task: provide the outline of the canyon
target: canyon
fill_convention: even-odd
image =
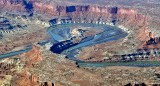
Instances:
[[[32,13],[42,14],[46,14],[48,16],[45,18],[49,19],[44,21],[48,22],[50,20],[55,20],[51,22],[54,23],[52,22],[56,22],[56,23],[64,21],[68,19],[72,19],[71,22],[91,23],[98,23],[100,24],[112,23],[117,26],[121,27],[122,26],[127,27],[123,30],[128,31],[129,34],[127,38],[127,42],[120,42],[121,44],[130,46],[135,45],[132,47],[128,47],[127,51],[128,50],[132,50],[139,47],[139,45],[143,43],[145,41],[147,41],[147,37],[149,40],[148,34],[149,32],[147,28],[147,24],[148,18],[144,15],[139,13],[134,9],[127,8],[121,7],[105,7],[90,5],[85,6],[81,5],[73,6],[58,6],[54,4],[44,4],[40,2],[33,1],[29,1],[26,3],[32,3],[33,9],[32,7],[33,12]],[[15,8],[10,11],[17,11],[23,14],[24,13],[26,12],[27,14],[27,10],[23,4],[22,1],[14,2],[10,2],[9,0],[5,0],[0,2],[1,5],[5,7],[2,8],[5,9]],[[22,6],[16,8],[15,6]],[[40,20],[44,20],[45,19],[40,19]],[[130,28],[131,29],[126,29],[126,28]],[[18,8],[23,8],[21,9]],[[134,41],[135,43],[132,42]],[[10,7],[7,7],[8,6]]]
[[[116,27],[127,33],[126,37],[116,40],[101,43],[91,46],[84,47],[79,50],[78,59],[89,62],[97,63],[112,59],[115,63],[119,57],[122,56],[126,59],[131,59],[131,57],[137,57],[135,53],[143,58],[138,58],[140,59],[150,61],[156,61],[155,66],[159,60],[159,43],[160,43],[158,30],[159,19],[156,17],[159,17],[158,12],[155,6],[147,0],[146,2],[138,1],[139,0],[125,2],[121,0],[118,1],[116,0],[118,5],[112,4],[109,0],[96,2],[80,0],[81,1],[69,0],[60,1],[52,0],[54,1],[46,0],[39,1],[37,0],[0,0],[0,15],[5,18],[3,19],[0,17],[3,21],[0,20],[0,54],[2,54],[17,50],[21,47],[32,44],[33,48],[29,51],[22,54],[3,59],[0,62],[0,78],[1,80],[0,85],[6,85],[31,86],[39,86],[44,85],[53,86],[54,83],[57,86],[76,86],[74,85],[87,86],[91,85],[94,86],[103,86],[107,85],[116,86],[118,84],[123,86],[129,83],[133,84],[137,82],[144,83],[148,85],[152,85],[159,82],[158,77],[154,77],[159,74],[159,67],[147,67],[147,68],[120,66],[117,65],[113,67],[106,66],[102,68],[100,67],[94,68],[85,66],[81,67],[77,66],[77,62],[69,60],[65,56],[58,54],[53,53],[45,47],[51,47],[50,44],[52,45],[59,42],[65,41],[69,38],[65,37],[61,40],[55,41],[47,32],[49,28],[53,28],[60,29],[51,32],[56,33],[61,29],[56,27],[63,25],[80,24],[93,24],[96,26],[102,26],[108,25],[112,27]],[[72,27],[72,32],[67,36],[73,35],[78,37],[72,42],[78,43],[82,40],[80,32],[87,30],[83,27],[79,25],[81,27]],[[94,29],[97,27],[90,27],[92,30],[84,34],[86,37],[94,35],[103,31]],[[37,44],[42,41],[49,41],[48,46],[47,43],[41,45]],[[150,11],[146,8],[152,7],[153,5],[153,10]],[[148,56],[148,52],[152,54]],[[7,28],[13,26],[11,29]],[[145,2],[148,5],[144,5]],[[65,35],[65,32],[61,35]],[[16,71],[11,71],[14,69]],[[86,2],[85,4],[82,2]],[[141,5],[142,7],[138,6]]]

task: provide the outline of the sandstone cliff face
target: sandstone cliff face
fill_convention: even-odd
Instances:
[[[128,9],[116,7],[105,7],[88,5],[84,6],[80,5],[72,6],[59,6],[55,4],[47,3],[42,3],[37,1],[21,0],[16,1],[8,0],[1,0],[0,2],[1,8],[8,9],[11,11],[15,11],[22,12],[27,11],[29,9],[34,9],[31,11],[39,12],[44,14],[48,14],[53,16],[70,17],[71,17],[76,20],[79,19],[85,19],[94,21],[101,20],[107,20],[111,18],[112,19],[117,19],[118,17],[119,21],[121,19],[127,18],[126,17],[130,19],[130,18],[135,19],[140,19],[140,21],[144,19],[144,16],[142,15],[137,14],[137,12],[133,9]]]
[[[52,18],[56,17],[62,19],[67,17],[72,19],[72,22],[80,22],[95,23],[95,22],[102,23],[110,22],[116,25],[122,25],[128,28],[130,28],[130,30],[134,30],[135,33],[141,34],[141,31],[138,30],[141,28],[144,30],[147,30],[143,28],[146,28],[147,24],[147,17],[142,14],[140,14],[134,9],[119,7],[107,7],[101,6],[89,5],[81,6],[83,5],[69,6],[59,6],[55,4],[49,3],[42,3],[39,1],[20,0],[19,1],[5,0],[1,0],[0,3],[0,8],[2,9],[6,9],[12,12],[13,11],[19,12],[21,13],[28,12],[28,10],[30,14],[31,12],[35,13],[39,13],[47,15],[49,15],[45,17],[52,17]],[[141,39],[139,40],[143,40],[145,39]],[[139,39],[138,37],[137,39]]]
[[[35,2],[34,4],[33,2],[34,9],[35,11],[48,15],[56,16],[56,9],[53,5],[41,3]]]
[[[139,27],[146,25],[147,18],[144,15],[140,14],[134,9],[119,7],[109,7],[89,5],[84,6],[80,5],[72,6],[59,6],[55,4],[47,3],[43,3],[36,1],[18,0],[20,1],[5,0],[1,0],[0,3],[0,8],[4,9],[8,9],[10,11],[24,12],[28,12],[28,10],[29,10],[36,13],[36,12],[52,16],[52,18],[55,17],[68,17],[72,18],[72,21],[77,21],[82,22],[80,21],[89,22],[97,22],[95,21],[102,22],[114,22],[112,23],[123,25],[127,27],[129,26],[132,27],[134,26]]]
[[[62,19],[60,18],[68,17],[72,19],[72,22],[81,22],[94,23],[98,22],[99,23],[104,23],[108,22],[112,23],[116,25],[122,25],[128,28],[131,28],[129,29],[133,34],[133,31],[136,39],[144,42],[146,37],[147,39],[148,35],[146,27],[148,23],[147,22],[148,18],[145,15],[141,14],[140,14],[134,9],[119,7],[110,7],[92,6],[93,5],[83,6],[78,5],[76,6],[63,6],[51,5],[47,5],[39,3],[32,3],[34,4],[34,8],[38,11],[42,13],[50,14],[51,16],[56,17]],[[137,34],[142,34],[144,35],[137,36]],[[141,31],[142,29],[143,31],[143,32]]]
[[[60,6],[55,4],[49,3],[43,3],[36,1],[26,1],[27,5],[30,5],[31,3],[30,11],[32,11],[34,13],[38,13],[48,15],[45,17],[51,17],[54,19],[55,17],[55,22],[59,21],[58,20],[57,18],[59,18],[59,20],[66,18],[70,18],[72,22],[83,22],[81,21],[88,23],[100,23],[98,24],[104,23],[108,23],[106,22],[112,23],[115,25],[121,25],[127,28],[129,29],[125,30],[129,32],[127,43],[129,43],[126,45],[130,46],[134,45],[133,50],[139,47],[142,43],[146,42],[148,37],[147,28],[146,28],[148,23],[147,22],[148,18],[144,15],[143,14],[139,14],[135,9],[119,7],[108,7],[91,5],[87,5],[83,6],[84,5],[68,6]],[[0,4],[3,6],[0,8],[7,9],[12,9],[12,11],[24,12],[28,12],[29,9],[27,9],[25,4],[24,4],[23,0],[18,2],[13,2],[9,0],[2,0],[4,1],[0,1]],[[128,47],[129,50],[132,47]]]

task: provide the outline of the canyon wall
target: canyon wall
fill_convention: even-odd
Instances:
[[[0,1],[0,8],[3,10],[7,9],[10,13],[11,12],[34,14],[41,14],[46,16],[44,17],[49,17],[51,21],[48,21],[52,24],[56,24],[59,22],[64,22],[67,20],[68,20],[73,23],[92,23],[103,24],[107,24],[112,23],[110,24],[118,26],[121,25],[127,28],[121,28],[123,29],[129,33],[128,38],[126,43],[129,42],[131,42],[126,46],[130,46],[134,45],[133,50],[139,47],[142,43],[146,43],[146,42],[149,38],[149,36],[147,30],[148,23],[147,22],[148,18],[144,15],[139,13],[134,9],[122,7],[115,7],[92,5],[80,5],[66,6],[58,5],[51,3],[43,3],[40,1],[35,1],[21,0],[17,1],[9,0],[4,0]],[[127,48],[130,49],[131,47]]]
[[[122,25],[135,31],[133,32],[138,34],[136,37],[142,41],[144,41],[146,37],[145,33],[147,29],[146,27],[148,23],[147,22],[148,18],[144,15],[143,14],[139,14],[135,9],[120,7],[112,7],[102,6],[92,5],[88,5],[82,6],[84,5],[68,6],[61,6],[51,3],[43,3],[39,1],[20,0],[16,1],[12,0],[1,0],[0,2],[0,6],[1,10],[8,10],[7,12],[25,13],[27,13],[31,16],[37,13],[38,14],[43,14],[48,15],[44,17],[51,17],[49,18],[54,20],[53,21],[57,23],[59,19],[60,20],[62,21],[65,19],[69,19],[73,22],[77,22],[86,23],[84,22],[91,23],[97,23],[101,24],[106,23],[111,23],[115,25]],[[148,33],[147,36],[148,38]]]
[[[107,22],[105,21],[118,22],[123,22],[127,25],[132,25],[132,26],[136,25],[141,26],[145,24],[146,18],[144,15],[140,14],[139,14],[133,9],[126,8],[120,7],[108,7],[91,5],[81,6],[83,5],[69,6],[59,6],[55,4],[44,3],[33,1],[20,0],[16,1],[10,0],[1,0],[0,3],[1,9],[7,9],[12,12],[12,11],[23,12],[28,12],[29,9],[30,11],[49,15],[53,17],[71,17],[73,21],[82,21],[82,20],[90,22],[102,21]]]

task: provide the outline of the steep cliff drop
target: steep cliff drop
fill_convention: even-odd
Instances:
[[[125,31],[129,33],[129,35],[123,40],[121,40],[117,41],[117,44],[119,43],[119,45],[114,45],[112,45],[116,47],[108,48],[107,49],[106,44],[94,46],[93,45],[91,51],[94,52],[96,52],[96,48],[100,48],[102,49],[98,54],[100,55],[94,55],[97,53],[93,53],[87,54],[91,56],[84,55],[86,54],[82,50],[83,55],[87,56],[88,58],[84,58],[87,59],[91,57],[94,56],[98,56],[97,58],[101,59],[104,57],[109,56],[104,53],[110,52],[114,52],[116,54],[121,54],[128,53],[132,52],[142,46],[147,41],[149,37],[148,36],[147,28],[148,24],[147,22],[148,18],[144,15],[139,13],[134,9],[130,8],[120,7],[101,6],[95,5],[70,5],[66,6],[58,5],[51,3],[45,3],[45,4],[41,2],[29,0],[20,0],[16,1],[8,0],[2,0],[0,3],[2,7],[2,10],[9,10],[11,13],[16,11],[21,13],[24,15],[25,13],[29,13],[29,15],[31,14],[32,16],[37,14],[47,15],[46,17],[51,20],[53,21],[49,22],[52,25],[56,24],[69,23],[87,23],[104,24],[108,24],[113,25],[119,27]],[[83,60],[83,58],[85,56],[81,56]],[[110,51],[106,51],[109,49],[110,49]],[[116,42],[114,42],[115,44],[116,44]]]
[[[3,16],[7,17],[9,21],[5,20],[5,23],[0,21],[0,53],[8,52],[12,50],[16,47],[25,45],[30,43],[34,43],[45,39],[49,39],[46,29],[49,26],[53,26],[53,28],[60,26],[65,25],[67,29],[57,28],[53,33],[64,36],[59,38],[57,35],[58,41],[50,40],[54,43],[60,42],[62,45],[58,47],[63,48],[63,43],[71,45],[70,50],[71,55],[76,57],[83,62],[77,62],[70,60],[66,59],[65,56],[53,53],[46,49],[46,50],[41,46],[42,50],[38,47],[34,45],[33,49],[26,53],[7,59],[12,63],[1,63],[1,74],[14,76],[12,81],[16,81],[15,86],[36,86],[49,85],[48,82],[53,85],[52,81],[62,85],[72,85],[93,86],[98,85],[96,86],[110,85],[124,85],[130,82],[138,82],[136,81],[144,82],[148,84],[152,83],[159,82],[159,78],[157,81],[154,75],[156,70],[160,71],[158,67],[152,67],[155,66],[159,66],[160,47],[160,37],[156,36],[155,37],[156,33],[152,33],[151,27],[148,22],[150,16],[142,14],[137,9],[130,6],[125,7],[119,5],[117,6],[101,5],[86,4],[88,5],[73,4],[76,0],[68,0],[73,2],[72,4],[68,3],[62,4],[54,3],[54,0],[0,0],[0,10]],[[92,32],[87,29],[80,29],[85,27],[75,27],[81,24],[83,25],[88,24],[95,24],[92,26],[103,26],[108,25],[112,27],[118,27],[128,34],[127,37],[108,42],[97,42],[107,38],[108,33],[101,35],[105,38],[101,39],[96,39],[97,45],[84,47],[78,50],[72,50],[74,45],[72,46],[73,43],[85,42],[93,38],[99,37],[99,35],[94,35],[101,32],[94,29],[96,28],[91,26]],[[8,39],[9,37],[11,35],[5,35],[5,33],[10,34],[11,31],[17,35],[18,31],[14,30],[16,26],[21,28],[21,25],[16,25],[15,22],[22,23],[26,24],[22,30],[27,30],[22,34],[18,35],[18,40],[13,34],[13,38]],[[147,4],[149,8],[156,7],[158,10],[158,3],[155,5],[150,6]],[[71,28],[69,32],[67,27],[72,24],[76,26]],[[6,77],[0,75],[0,77],[5,81]],[[141,8],[142,5],[139,3],[135,5]],[[64,41],[70,38],[75,39],[70,41]],[[143,67],[149,67],[147,68],[136,68],[138,66]],[[122,66],[120,67],[107,67],[109,66]],[[135,1],[130,1],[134,4],[138,2]],[[127,67],[125,66],[137,66],[136,67]],[[8,85],[10,80],[6,80]],[[80,34],[86,31],[86,34]],[[113,37],[114,32],[111,32],[111,33]],[[53,50],[57,51],[54,46]],[[87,38],[83,40],[83,36]],[[2,37],[8,37],[8,38],[4,39]],[[124,1],[122,0],[118,0],[119,2]],[[148,11],[153,12],[153,9]],[[56,2],[66,1],[63,0],[59,1]],[[40,25],[46,25],[45,27]],[[11,29],[10,26],[14,26]],[[108,31],[112,31],[112,30],[108,29]],[[70,32],[71,30],[71,34],[67,34]],[[13,69],[15,66],[17,69]],[[97,66],[98,68],[92,68]],[[67,51],[68,47],[65,48]],[[100,67],[106,67],[104,68],[99,68]],[[1,37],[3,42],[1,42]],[[120,34],[117,36],[120,37]],[[93,0],[89,0],[89,2]],[[158,13],[155,15],[159,15]],[[144,1],[141,2],[145,3]],[[40,30],[38,29],[43,28]]]

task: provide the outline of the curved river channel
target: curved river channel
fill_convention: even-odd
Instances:
[[[55,25],[51,27],[48,28],[48,33],[51,37],[53,41],[53,46],[51,47],[51,51],[55,53],[66,55],[67,58],[71,60],[76,61],[77,66],[80,67],[99,67],[116,66],[128,66],[145,67],[156,66],[160,66],[160,62],[158,61],[141,61],[123,62],[88,62],[82,61],[77,58],[78,56],[78,51],[79,51],[84,47],[92,46],[98,44],[105,42],[107,42],[120,39],[126,37],[127,35],[127,33],[123,31],[119,28],[112,26],[106,25],[88,24],[65,24],[63,25]],[[81,41],[77,43],[73,43],[72,40],[71,36],[68,34],[70,31],[70,27],[72,26],[77,26],[90,27],[94,27],[103,29],[103,32],[100,33],[93,36],[86,37],[81,40]],[[9,58],[9,57],[24,53],[30,51],[32,48],[32,46],[29,46],[25,48],[20,50],[7,53],[3,54],[0,55],[0,59]]]
[[[156,66],[160,66],[160,62],[158,61],[141,61],[123,62],[88,62],[80,60],[76,57],[78,57],[78,51],[82,49],[84,47],[86,47],[98,44],[105,42],[107,42],[120,39],[126,37],[127,35],[127,33],[122,30],[121,29],[114,26],[105,25],[89,24],[68,24],[64,25],[55,25],[51,27],[49,27],[48,32],[48,34],[53,38],[51,39],[58,42],[54,43],[52,47],[51,46],[51,50],[54,54],[55,53],[66,55],[66,59],[67,58],[71,60],[76,61],[77,66],[80,67],[98,67],[115,66],[130,66],[145,67]],[[70,28],[74,26],[92,27],[101,28],[103,28],[103,32],[96,34],[96,35],[83,38],[79,43],[74,43],[73,44],[72,39],[68,34],[70,32]]]

